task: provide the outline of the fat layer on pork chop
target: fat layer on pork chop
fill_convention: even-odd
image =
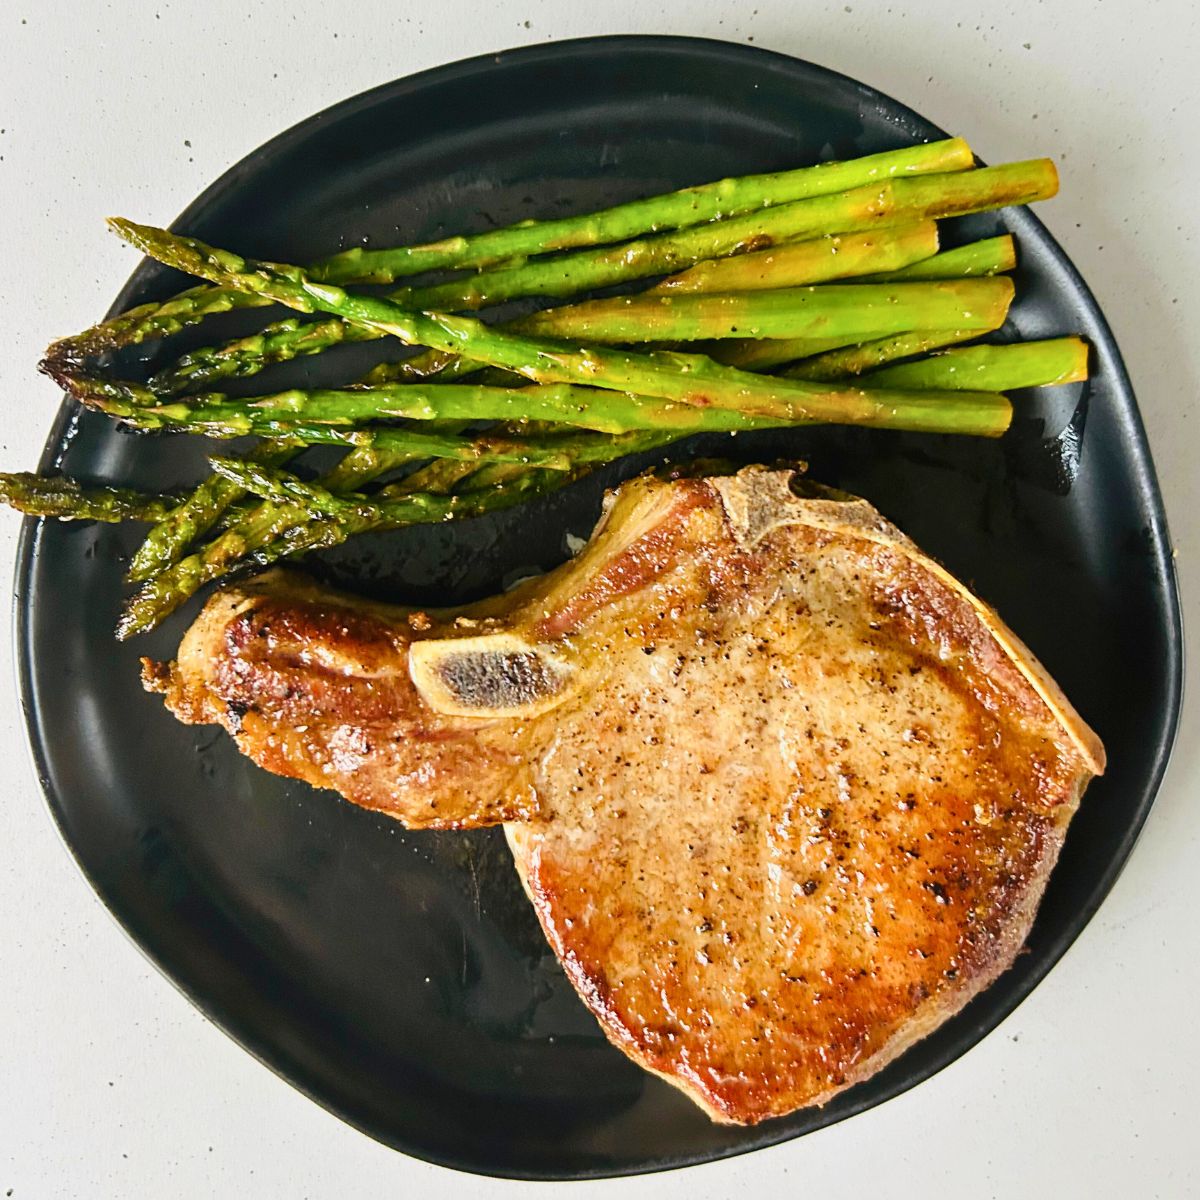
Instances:
[[[668,481],[644,476],[617,490],[587,548],[563,567],[498,598],[457,610],[419,611],[375,604],[323,590],[296,573],[274,572],[214,596],[184,639],[175,665],[146,664],[145,681],[183,721],[222,723],[260,766],[319,785],[420,828],[504,823],[516,865],[552,947],[607,1036],[633,1059],[678,1086],[718,1121],[751,1123],[820,1102],[873,1073],[951,1015],[1011,964],[1024,940],[1083,787],[1103,769],[1103,748],[1038,663],[993,613],[860,499],[798,497],[791,472],[753,468],[728,477]]]

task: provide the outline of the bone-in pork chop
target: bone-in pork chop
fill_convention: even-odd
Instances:
[[[1084,785],[1103,769],[1103,748],[1042,669],[999,619],[862,500],[797,497],[789,471],[749,469],[728,478],[630,481],[615,494],[587,548],[562,568],[484,604],[433,613],[378,605],[325,591],[296,574],[275,572],[214,597],[184,639],[177,664],[146,666],[146,681],[183,721],[222,723],[253,760],[424,828],[504,823],[519,873],[566,972],[610,1039],[636,1061],[680,1087],[717,1120],[750,1123],[823,1101],[874,1072],[965,1004],[1010,964],[1022,945]]]

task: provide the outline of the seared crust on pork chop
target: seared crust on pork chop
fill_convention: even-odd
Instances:
[[[993,613],[861,500],[797,497],[790,472],[750,469],[728,478],[633,481],[617,491],[588,547],[563,568],[482,605],[431,614],[367,603],[322,590],[295,574],[276,572],[214,597],[183,641],[176,665],[147,665],[146,679],[183,721],[221,722],[254,760],[420,826],[458,827],[504,821],[518,870],[553,948],[609,1038],[636,1061],[679,1086],[717,1120],[750,1123],[817,1103],[873,1073],[960,1008],[1018,954],[1084,785],[1103,769],[1103,748],[1041,667]]]

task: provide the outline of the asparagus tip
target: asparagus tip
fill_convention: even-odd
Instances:
[[[127,605],[123,610],[114,629],[114,634],[117,640],[123,642],[143,631],[141,621],[131,605]]]
[[[66,354],[55,353],[55,344],[47,349],[46,355],[38,364],[38,371],[47,376],[57,385],[65,391],[72,391],[72,384],[81,365]]]
[[[104,219],[109,230],[134,247],[147,253],[155,237],[163,232],[155,227],[138,223],[123,217],[112,216]]]

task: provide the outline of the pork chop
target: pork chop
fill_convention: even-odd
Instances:
[[[453,828],[503,822],[518,870],[553,949],[608,1037],[633,1059],[682,1089],[717,1121],[751,1123],[821,1102],[873,1073],[960,1008],[1009,966],[1022,945],[1084,786],[1105,766],[1102,746],[1033,657],[991,611],[860,499],[797,496],[792,472],[754,468],[729,477],[667,481],[644,476],[617,490],[586,549],[560,569],[486,603],[436,613],[397,608],[331,593],[294,573],[274,572],[213,597],[184,639],[175,665],[146,664],[145,681],[183,721],[222,723],[253,760],[420,827]]]

